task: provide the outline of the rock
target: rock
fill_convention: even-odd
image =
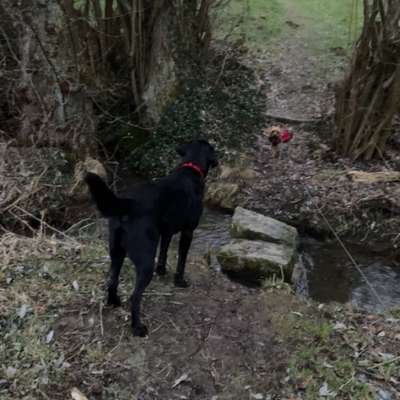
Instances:
[[[392,394],[385,390],[381,389],[379,389],[377,395],[377,399],[380,400],[392,400],[393,398]]]
[[[254,276],[261,279],[273,274],[281,276],[282,272],[286,277],[290,277],[296,258],[296,252],[294,246],[290,247],[284,244],[270,243],[262,241],[256,241],[241,239],[233,239],[218,251],[217,258],[224,272],[242,272],[254,274]]]
[[[221,165],[220,170],[219,179],[226,180],[241,180],[246,181],[254,179],[258,177],[258,176],[257,172],[252,169],[248,168],[243,168],[233,167],[226,165]]]
[[[235,210],[232,221],[231,232],[232,237],[253,240],[262,240],[275,243],[285,244],[296,248],[298,240],[298,232],[295,228],[282,222],[246,209],[238,207]]]
[[[212,183],[208,188],[206,193],[205,200],[208,204],[228,210],[234,210],[238,203],[238,199],[239,185],[234,183]]]
[[[69,190],[69,195],[74,197],[80,200],[84,200],[89,198],[89,193],[88,188],[84,180],[86,173],[90,172],[94,173],[98,175],[102,178],[106,180],[107,176],[106,170],[102,164],[98,160],[88,157],[84,161],[78,162],[75,167],[74,176],[74,181],[71,188]]]

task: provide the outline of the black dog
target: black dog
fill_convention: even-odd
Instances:
[[[180,232],[179,253],[174,285],[187,288],[188,284],[184,278],[185,264],[193,233],[197,226],[203,210],[204,179],[207,175],[209,169],[218,165],[214,148],[206,140],[196,140],[178,148],[177,152],[182,158],[182,163],[172,174],[155,182],[141,186],[124,198],[117,197],[107,186],[101,178],[95,174],[90,173],[85,177],[93,198],[102,215],[109,218],[109,244],[111,261],[110,278],[108,285],[108,303],[117,306],[121,304],[117,292],[120,270],[126,254],[136,266],[136,282],[134,291],[131,297],[131,310],[133,334],[137,336],[145,336],[148,328],[140,322],[140,306],[143,293],[153,276],[155,257],[158,243],[161,236],[160,249],[156,272],[161,275],[166,274],[166,264],[168,248],[173,235]]]

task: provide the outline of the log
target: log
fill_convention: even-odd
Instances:
[[[348,174],[354,182],[365,183],[370,184],[374,183],[389,182],[393,182],[400,181],[400,172],[396,171],[388,171],[372,172],[354,171],[348,171]]]

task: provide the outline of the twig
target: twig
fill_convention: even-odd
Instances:
[[[172,296],[175,294],[168,292],[162,292],[151,291],[143,293],[144,296],[153,296],[151,295],[158,296]]]
[[[88,221],[92,221],[92,219],[90,218],[86,218],[82,220],[81,220],[76,223],[72,225],[67,229],[65,230],[65,234],[66,233],[74,229],[78,226],[84,222]],[[92,223],[88,224],[81,228],[79,229],[82,229],[95,223],[91,222]]]
[[[400,355],[389,360],[383,361],[368,368],[373,369],[375,369],[385,365],[389,365],[395,362],[400,360]]]
[[[181,332],[179,328],[173,321],[169,316],[169,321],[173,327],[174,327],[177,332]]]
[[[103,311],[103,304],[101,300],[99,303],[99,317],[100,329],[101,335],[103,338],[104,334],[103,317],[102,315]]]
[[[47,223],[43,221],[43,224],[51,230],[63,236],[69,240],[79,245],[81,244],[76,240],[70,236],[69,236],[65,233],[55,228]],[[13,206],[39,222],[41,222],[41,219],[38,218],[26,210],[16,205]]]
[[[126,331],[122,330],[118,343],[118,344],[107,353],[107,356],[111,355],[121,344],[123,336],[126,333],[124,332]]]
[[[151,334],[153,334],[162,328],[165,324],[163,323],[162,322],[159,326],[152,331],[151,330]]]
[[[349,379],[338,388],[337,391],[338,392],[342,391],[344,387],[348,385],[348,384],[354,380],[354,376],[353,376]]]
[[[223,60],[220,72],[215,82],[215,85],[219,85],[218,84],[223,74],[225,67],[226,62],[229,54],[227,53],[229,52],[226,52]]]

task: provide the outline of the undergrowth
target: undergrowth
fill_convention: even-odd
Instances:
[[[226,48],[213,55],[212,62],[203,68],[197,68],[197,73],[191,73],[181,78],[176,99],[167,107],[155,132],[149,140],[141,146],[134,148],[129,157],[129,164],[139,172],[154,176],[166,174],[175,166],[177,157],[175,149],[177,145],[192,139],[205,138],[215,145],[218,150],[232,149],[239,150],[249,145],[264,124],[265,100],[265,92],[262,88],[257,86],[254,72],[240,61],[240,50]],[[129,137],[126,143],[129,147]]]

